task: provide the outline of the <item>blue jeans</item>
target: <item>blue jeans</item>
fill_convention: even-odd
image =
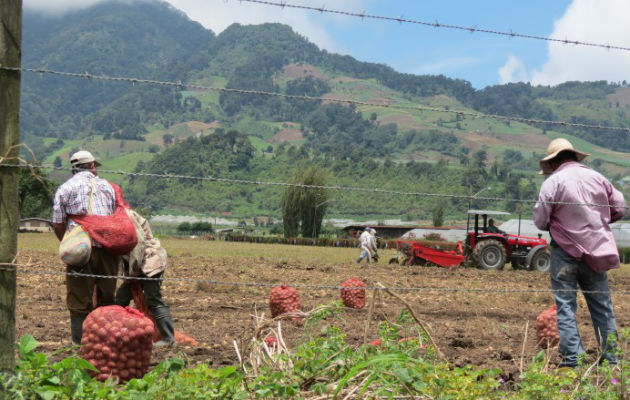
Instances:
[[[369,263],[371,259],[371,255],[369,250],[365,247],[361,247],[361,252],[357,262],[361,262],[366,256],[367,258],[367,262]]]
[[[589,309],[597,340],[602,349],[602,360],[606,359],[612,364],[617,364],[617,358],[612,352],[612,345],[607,345],[607,340],[611,334],[617,337],[617,325],[612,305],[607,276],[606,272],[597,272],[593,270],[586,264],[577,260],[570,256],[556,244],[552,242],[550,274],[551,278],[551,285],[554,292],[557,309],[557,320],[560,339],[559,344],[559,352],[563,359],[562,366],[577,366],[578,356],[584,352],[579,333],[575,314],[577,307],[577,285],[581,288]],[[597,291],[606,293],[586,293],[589,291]]]

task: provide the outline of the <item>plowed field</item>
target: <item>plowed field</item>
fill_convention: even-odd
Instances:
[[[482,367],[500,367],[507,378],[517,373],[522,359],[525,365],[537,351],[534,324],[537,313],[554,303],[550,292],[521,292],[549,288],[548,274],[511,270],[508,265],[504,271],[488,271],[466,268],[446,269],[435,267],[406,267],[387,264],[387,260],[394,254],[392,250],[381,252],[381,262],[375,265],[355,264],[359,249],[349,249],[237,243],[199,240],[163,239],[163,243],[169,252],[170,264],[166,278],[185,278],[226,282],[251,283],[253,286],[234,286],[203,282],[165,281],[163,288],[164,295],[171,307],[177,329],[199,340],[198,348],[184,347],[155,351],[153,362],[157,363],[170,355],[178,354],[193,362],[206,362],[215,366],[236,364],[237,358],[232,342],[236,339],[243,350],[251,338],[253,330],[252,314],[269,314],[267,303],[270,287],[255,286],[259,284],[279,284],[338,285],[349,277],[358,277],[370,286],[379,282],[388,287],[419,287],[431,289],[398,292],[414,309],[419,318],[427,324],[439,348],[453,365],[471,364]],[[18,335],[30,333],[41,343],[43,351],[50,353],[71,345],[68,313],[65,307],[65,288],[63,275],[43,275],[20,272],[18,276],[17,323]],[[64,268],[56,255],[57,242],[52,234],[20,234],[20,261],[42,264],[34,269],[62,272]],[[330,320],[344,331],[350,344],[361,346],[368,312],[364,309],[343,311],[341,320]],[[372,320],[369,326],[368,339],[378,338],[378,321],[394,321],[404,306],[395,298],[383,293],[377,299]],[[339,299],[339,290],[322,288],[312,289],[299,289],[303,311]],[[588,352],[595,354],[597,348],[585,303],[580,295],[578,316],[582,337]],[[619,327],[628,327],[630,313],[627,295],[612,295]],[[628,269],[610,274],[612,291],[629,290]],[[303,328],[286,322],[283,326],[284,335],[290,347],[299,343]]]

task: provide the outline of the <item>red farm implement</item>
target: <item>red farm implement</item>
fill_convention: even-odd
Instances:
[[[531,237],[504,233],[493,227],[488,225],[488,215],[509,215],[509,213],[495,211],[477,210],[469,210],[469,216],[474,216],[473,227],[468,223],[465,241],[456,244],[441,242],[433,244],[429,241],[398,240],[399,261],[406,265],[435,265],[447,268],[452,268],[463,264],[478,266],[486,269],[495,270],[502,269],[509,261],[514,269],[525,269],[543,271],[548,271],[550,259],[546,240],[540,237]]]

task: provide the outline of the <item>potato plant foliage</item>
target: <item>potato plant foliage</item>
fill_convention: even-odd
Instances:
[[[381,322],[380,327],[380,345],[349,346],[343,331],[330,322],[339,317],[339,302],[336,307],[316,314],[305,323],[303,342],[286,354],[270,351],[271,359],[257,365],[256,373],[247,359],[244,366],[236,365],[215,369],[206,364],[189,365],[181,358],[165,360],[140,379],[133,379],[123,384],[111,379],[102,382],[90,377],[95,368],[76,354],[53,363],[47,355],[35,351],[39,343],[30,335],[23,335],[18,346],[20,359],[14,372],[0,375],[0,397],[4,399],[150,399],[167,400],[174,399],[325,398],[395,398],[401,396],[413,396],[432,399],[579,399],[611,399],[626,398],[630,393],[628,359],[626,346],[630,333],[626,330],[621,332],[618,349],[620,364],[614,368],[606,364],[598,366],[584,362],[576,369],[552,369],[548,364],[546,352],[542,351],[526,365],[520,377],[504,377],[499,369],[479,369],[472,366],[456,367],[440,359],[437,351],[403,311],[394,323]]]

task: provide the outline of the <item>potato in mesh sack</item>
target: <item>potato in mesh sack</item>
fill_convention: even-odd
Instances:
[[[109,376],[116,377],[122,382],[135,378],[141,378],[148,370],[152,353],[153,333],[154,329],[152,321],[140,312],[132,308],[113,305],[97,308],[88,315],[83,324],[83,334],[80,353],[82,358],[86,359],[99,370],[97,378],[102,381],[106,380]]]
[[[559,336],[557,324],[557,307],[555,304],[554,306],[546,309],[541,312],[536,319],[537,344],[543,349],[550,347],[555,347],[559,341]]]

